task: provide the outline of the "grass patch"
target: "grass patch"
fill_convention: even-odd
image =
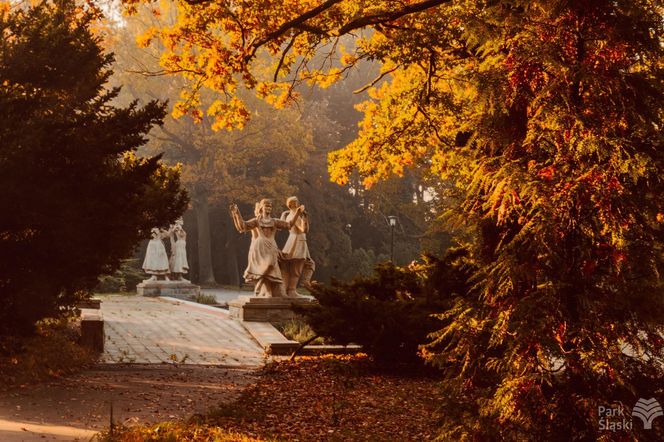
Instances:
[[[209,288],[215,288],[220,287],[224,289],[235,291],[242,291],[253,292],[254,290],[253,286],[243,284],[241,287],[237,285],[224,284],[212,287]]]
[[[294,319],[287,322],[279,324],[275,326],[286,338],[302,343],[314,337],[315,333],[307,323],[300,319]],[[316,345],[320,345],[328,343],[323,338],[319,337],[310,343]]]
[[[90,350],[78,344],[79,338],[80,323],[77,318],[50,319],[38,322],[35,336],[22,338],[16,337],[0,337],[0,390],[7,390],[19,386],[32,384],[42,381],[59,377],[77,372],[91,365],[96,360],[96,355]]]
[[[200,293],[198,294],[190,297],[189,299],[194,302],[207,305],[215,305],[219,304],[215,296],[208,294]]]

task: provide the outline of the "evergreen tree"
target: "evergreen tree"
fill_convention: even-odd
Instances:
[[[141,108],[135,103],[123,108],[114,107],[112,101],[118,95],[119,89],[105,89],[104,85],[111,74],[112,55],[104,54],[90,27],[99,17],[95,11],[77,6],[73,0],[59,0],[25,8],[1,8],[0,13],[0,130],[0,296],[0,335],[29,333],[36,320],[57,314],[87,295],[86,291],[95,285],[100,274],[113,272],[141,239],[148,238],[151,227],[169,224],[182,213],[187,203],[186,194],[180,189],[179,170],[161,165],[158,157],[139,158],[132,152],[147,141],[145,136],[154,124],[160,124],[164,115],[164,105],[153,101]]]

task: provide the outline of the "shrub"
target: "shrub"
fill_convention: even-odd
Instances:
[[[78,344],[79,338],[79,322],[72,317],[63,317],[56,319],[48,319],[40,321],[36,324],[36,333],[29,337],[16,337],[0,336],[0,391],[17,386],[58,377],[76,372],[92,364],[95,359],[94,352]]]
[[[356,279],[350,283],[332,282],[331,286],[315,285],[311,293],[319,301],[318,305],[300,310],[315,333],[340,344],[356,343],[362,345],[364,349],[377,363],[387,366],[402,363],[419,363],[418,347],[426,342],[428,335],[439,328],[440,324],[432,315],[444,311],[451,306],[451,298],[467,290],[467,282],[470,265],[465,249],[453,249],[441,260],[425,255],[422,263],[414,263],[405,267],[397,267],[390,263],[383,263],[376,266],[374,276]]]
[[[98,278],[98,283],[94,290],[96,293],[113,293],[134,291],[137,284],[147,277],[140,267],[138,259],[128,259],[123,261],[119,269],[111,275],[103,275]]]

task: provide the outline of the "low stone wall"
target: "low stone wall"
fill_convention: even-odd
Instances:
[[[103,352],[105,339],[104,326],[103,317],[101,311],[93,309],[81,309],[81,344],[98,352]]]

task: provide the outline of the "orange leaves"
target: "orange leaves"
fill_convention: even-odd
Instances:
[[[357,56],[353,54],[343,54],[340,59],[340,63],[345,66],[355,65],[354,64],[359,60]]]
[[[136,38],[137,45],[141,48],[145,48],[149,46],[154,38],[157,34],[157,29],[153,27],[150,27],[143,33]]]
[[[3,1],[0,1],[0,19],[4,19],[9,14],[10,10],[10,2],[5,0],[1,0]]]
[[[258,82],[256,88],[257,97],[265,99],[272,94],[278,89],[278,85],[274,83],[266,82]]]
[[[329,87],[339,80],[341,79],[341,75],[342,73],[341,69],[335,68],[331,68],[326,71],[318,70],[313,70],[306,75],[306,80],[309,85],[316,85],[324,89]]]
[[[365,115],[360,125],[360,132],[358,138],[343,149],[329,155],[329,169],[332,180],[338,183],[346,183],[352,171],[358,171],[364,185],[368,187],[392,175],[402,176],[408,167],[412,167],[426,160],[439,144],[439,140],[431,136],[430,127],[437,124],[432,114],[425,114],[416,102],[423,83],[426,79],[425,74],[418,67],[401,71],[385,66],[376,86],[367,88],[370,99],[355,107]]]
[[[243,128],[249,119],[249,113],[243,102],[235,96],[226,102],[219,100],[215,100],[207,111],[207,115],[214,117],[214,122],[212,126],[213,130],[219,130],[224,129],[229,131],[235,128]]]
[[[161,65],[168,72],[181,74],[190,81],[188,86],[190,94],[194,95],[204,87],[225,95],[225,99],[216,102],[205,111],[216,118],[215,129],[243,128],[249,115],[236,93],[240,84],[249,89],[262,85],[255,95],[267,100],[277,107],[284,107],[292,102],[296,97],[290,84],[286,93],[274,94],[275,89],[284,85],[268,86],[272,72],[261,72],[267,52],[276,61],[282,48],[282,43],[293,37],[291,32],[280,32],[279,28],[293,18],[319,5],[318,1],[300,1],[288,0],[284,2],[265,1],[260,4],[253,2],[249,4],[236,3],[231,8],[227,2],[208,2],[198,5],[191,5],[185,2],[177,2],[174,19],[157,29],[150,29],[138,38],[138,46],[145,47],[153,43],[157,37],[163,46]],[[279,64],[281,75],[289,73],[298,56],[309,59],[314,55],[309,46],[316,43],[304,35],[294,40],[291,54],[287,54]],[[131,14],[149,14],[159,19],[162,15],[161,9],[167,5],[157,8],[148,1],[136,0],[124,0],[125,11]],[[301,77],[327,86],[340,77],[338,72],[325,70],[318,73],[301,71]],[[199,118],[193,108],[202,106],[185,100],[184,104],[176,105],[175,116],[186,114]],[[145,4],[145,8],[140,7],[141,2]]]
[[[277,109],[283,109],[292,104],[299,98],[299,94],[296,93],[286,86],[285,88],[281,85],[276,84],[270,88],[273,92],[266,96],[265,99],[266,102],[272,105]]]

